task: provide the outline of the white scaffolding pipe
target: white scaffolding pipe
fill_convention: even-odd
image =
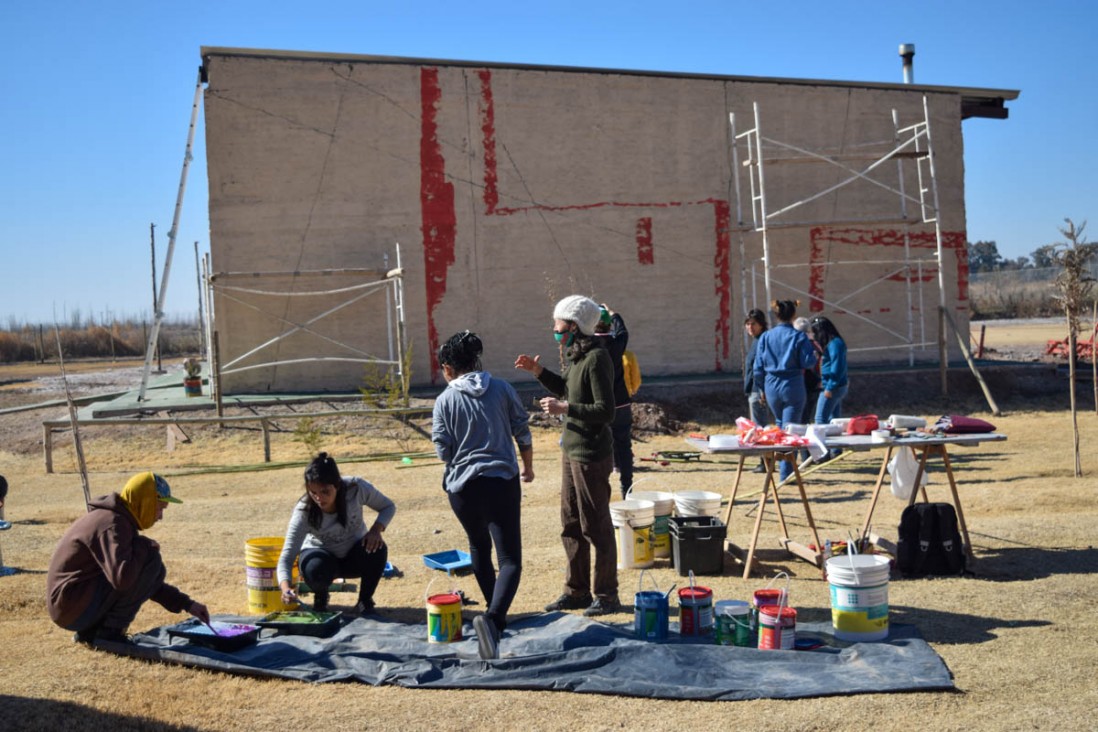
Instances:
[[[184,158],[172,224],[169,234],[169,241],[161,283],[155,309],[153,326],[149,335],[142,378],[137,401],[143,401],[145,397],[152,361],[163,317],[163,312],[174,249],[186,186],[190,163],[193,158],[192,151],[199,106],[201,101],[202,87],[202,75],[200,70],[198,76],[193,101]]]

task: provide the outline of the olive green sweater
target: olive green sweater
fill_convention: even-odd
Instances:
[[[569,351],[563,374],[558,375],[544,368],[538,378],[539,382],[558,398],[569,402],[561,442],[562,449],[569,460],[581,463],[590,463],[612,456],[613,445],[610,425],[615,415],[615,403],[613,391],[613,366],[609,353],[600,342],[585,353],[576,355]]]

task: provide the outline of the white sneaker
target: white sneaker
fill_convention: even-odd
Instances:
[[[479,655],[483,660],[499,659],[499,631],[494,622],[483,614],[473,618],[473,626],[477,636]]]

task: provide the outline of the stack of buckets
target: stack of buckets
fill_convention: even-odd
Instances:
[[[675,495],[669,492],[655,491],[630,491],[627,495],[627,499],[646,501],[651,501],[654,505],[654,521],[651,532],[653,554],[654,558],[671,558],[671,542],[669,526],[671,516],[674,509]]]
[[[830,587],[833,626],[836,638],[849,642],[878,641],[887,639],[889,631],[888,587],[891,561],[886,557],[873,554],[847,554],[829,558],[825,564],[826,572]]]
[[[678,491],[673,494],[676,511],[680,517],[695,517],[704,516],[715,517],[719,516],[722,497],[720,493],[705,491]]]
[[[615,527],[617,546],[617,569],[646,568],[653,566],[653,553],[652,530],[655,520],[655,505],[653,501],[631,499],[609,503],[612,522]]]
[[[247,540],[245,545],[246,579],[248,602],[248,610],[250,614],[268,614],[272,612],[294,610],[298,607],[297,603],[283,604],[277,574],[277,564],[285,540],[280,537],[261,537]]]

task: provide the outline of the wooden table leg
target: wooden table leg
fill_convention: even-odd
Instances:
[[[805,511],[806,519],[811,529],[816,549],[816,551],[822,555],[822,546],[812,514],[802,478],[798,466],[794,460],[794,473],[796,477],[796,481],[803,505]]]
[[[915,487],[912,491],[908,504],[909,506],[914,504],[918,495],[921,493],[924,502],[929,502],[925,486],[921,483],[926,472],[926,465],[931,451],[934,446],[928,445],[923,447],[915,477]]]
[[[964,545],[964,550],[970,559],[974,558],[972,547],[963,513],[958,491],[946,448],[943,444],[941,448],[941,455],[946,471],[957,514]]]
[[[868,535],[871,524],[872,516],[874,512],[883,486],[884,478],[886,474],[888,464],[893,454],[894,446],[889,445],[881,464],[869,507],[865,516],[862,527],[860,536],[864,537]]]
[[[762,457],[767,469],[763,490],[759,500],[758,509],[745,560],[743,579],[749,579],[752,567],[763,515],[771,484],[775,465],[775,457],[773,453],[768,453]]]

